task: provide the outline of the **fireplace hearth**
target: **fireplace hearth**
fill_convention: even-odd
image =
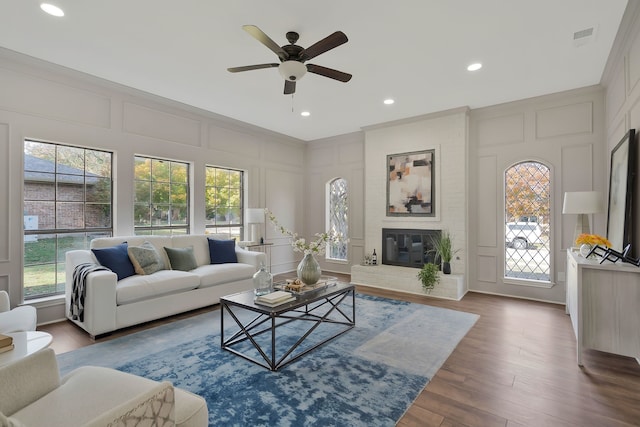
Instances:
[[[435,263],[440,263],[435,258],[433,251],[432,239],[440,238],[441,230],[409,229],[398,229],[382,228],[382,264],[417,268],[421,268],[426,263],[430,262]]]

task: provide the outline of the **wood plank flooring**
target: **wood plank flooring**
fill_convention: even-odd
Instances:
[[[584,353],[584,368],[576,365],[576,339],[563,306],[474,293],[469,293],[459,302],[359,286],[358,292],[479,314],[480,318],[397,424],[401,427],[428,426],[640,426],[640,364],[634,359],[589,350]],[[37,328],[53,335],[52,347],[58,354],[94,343],[89,336],[70,322],[61,322]],[[117,332],[99,339],[99,342],[220,308],[213,306]]]

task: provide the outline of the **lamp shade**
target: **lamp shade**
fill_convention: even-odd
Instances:
[[[602,200],[602,196],[601,192],[593,191],[584,191],[580,192],[565,192],[564,196],[563,209],[562,214],[589,214],[600,213],[604,211],[604,206]]]
[[[249,208],[251,209],[247,209],[247,223],[250,224],[260,224],[265,222],[265,213],[264,209],[260,208]]]

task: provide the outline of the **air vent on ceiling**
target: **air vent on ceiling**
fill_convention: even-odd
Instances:
[[[582,46],[593,41],[595,37],[595,31],[596,33],[595,27],[590,27],[574,32],[573,35],[573,42],[574,46],[579,47],[577,46]]]

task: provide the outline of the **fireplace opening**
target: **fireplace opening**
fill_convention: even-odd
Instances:
[[[422,268],[424,264],[430,262],[439,264],[439,260],[436,260],[433,248],[432,240],[439,238],[442,230],[407,229],[391,229],[383,228],[382,233],[382,264],[409,267],[418,268]]]

